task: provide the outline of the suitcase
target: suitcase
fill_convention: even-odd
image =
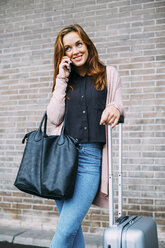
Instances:
[[[113,176],[112,153],[112,131],[109,125],[108,128],[108,146],[109,168],[109,227],[105,229],[103,236],[103,248],[158,248],[158,244],[157,229],[156,223],[153,218],[148,217],[136,216],[122,216],[122,124],[125,122],[123,116],[119,121],[119,160],[118,183],[118,219],[114,224],[114,207],[113,184]]]

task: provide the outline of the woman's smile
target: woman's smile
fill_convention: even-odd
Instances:
[[[73,60],[80,61],[82,59],[82,55],[78,55],[80,56],[73,57]]]

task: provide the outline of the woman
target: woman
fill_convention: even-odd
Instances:
[[[79,140],[80,145],[78,151],[78,169],[75,188],[73,198],[66,200],[56,200],[56,204],[60,215],[55,235],[50,246],[52,248],[85,248],[83,234],[81,228],[81,223],[92,203],[92,202],[100,206],[105,206],[106,199],[104,196],[108,194],[107,187],[107,183],[108,177],[106,156],[107,158],[107,149],[106,140],[107,132],[105,124],[110,124],[113,129],[118,122],[120,115],[123,114],[123,107],[121,97],[120,78],[118,73],[114,67],[110,66],[106,68],[104,64],[99,60],[97,51],[93,43],[85,32],[82,27],[77,25],[71,25],[61,30],[58,35],[55,43],[54,64],[54,74],[53,95],[47,108],[47,113],[49,121],[54,125],[54,129],[53,134],[56,135],[60,133],[64,118],[64,113],[66,121],[65,133]],[[96,194],[100,186],[100,193]]]

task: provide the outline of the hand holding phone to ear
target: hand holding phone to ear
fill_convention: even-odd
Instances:
[[[72,61],[68,58],[70,57],[64,56],[62,59],[62,60],[59,66],[59,76],[63,78],[68,78],[70,74],[71,70],[71,65]]]

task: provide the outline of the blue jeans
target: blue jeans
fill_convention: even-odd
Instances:
[[[78,152],[78,170],[77,174],[75,187],[74,194],[72,198],[67,200],[56,200],[56,204],[60,215],[57,227],[56,232],[50,244],[50,248],[84,248],[85,246],[83,235],[81,227],[81,223],[83,220],[91,205],[99,187],[101,170],[102,146],[98,143],[85,143],[80,145]]]

